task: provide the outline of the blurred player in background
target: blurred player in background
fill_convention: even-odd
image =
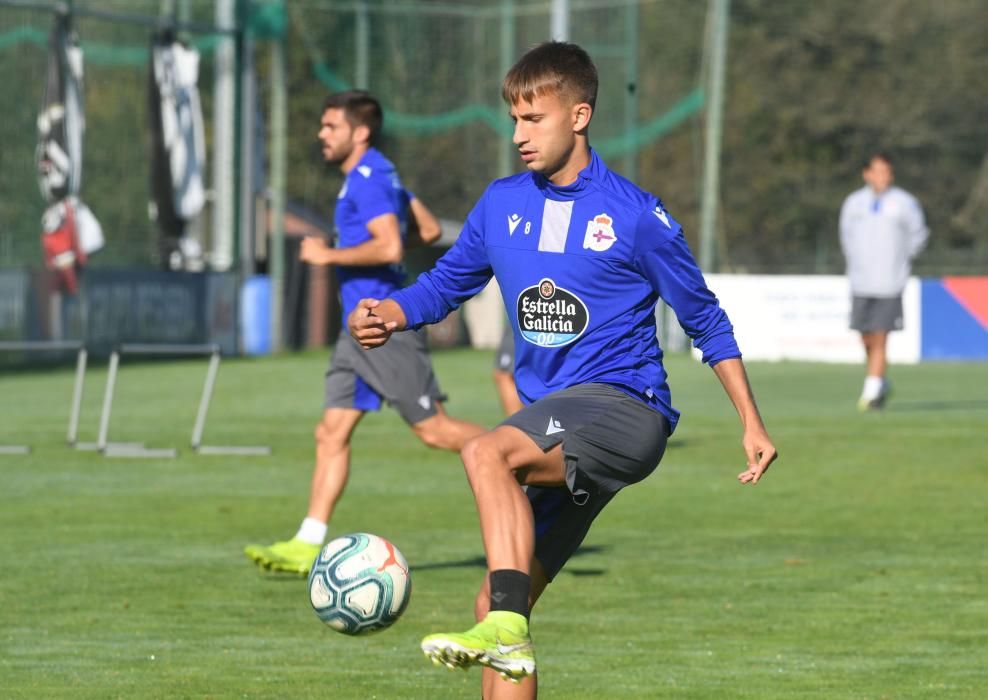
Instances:
[[[333,509],[341,496],[349,474],[351,435],[366,411],[378,411],[383,401],[394,407],[426,446],[458,451],[471,438],[484,431],[479,426],[452,418],[442,408],[443,397],[434,374],[424,332],[403,334],[399,342],[380,353],[366,353],[344,328],[340,332],[325,381],[324,413],[315,430],[316,455],[307,514],[294,537],[268,546],[248,545],[244,552],[260,566],[271,570],[307,574],[324,541]],[[351,312],[360,298],[388,296],[403,286],[405,275],[402,265],[409,211],[413,214],[419,239],[426,244],[439,238],[439,224],[423,203],[404,189],[394,166],[374,146],[384,121],[380,104],[365,91],[350,91],[331,95],[325,102],[318,134],[326,162],[338,164],[346,178],[334,208],[338,247],[334,248],[315,236],[304,239],[300,259],[314,265],[336,265],[344,316]]]
[[[741,419],[747,467],[738,477],[742,484],[757,483],[777,455],[756,406],[729,320],[704,282],[679,226],[657,198],[610,171],[589,145],[588,129],[597,94],[597,70],[584,50],[570,43],[548,42],[529,50],[507,74],[501,90],[515,124],[513,139],[529,172],[493,182],[471,212],[456,244],[418,282],[383,299],[363,299],[349,318],[350,331],[366,347],[378,348],[403,336],[392,332],[437,322],[496,278],[516,331],[515,378],[525,408],[467,444],[461,454],[478,510],[489,572],[474,603],[478,624],[465,632],[432,634],[422,640],[422,649],[434,662],[454,668],[483,664],[483,698],[535,698],[537,691],[535,653],[528,627],[531,607],[583,540],[595,517],[622,487],[646,478],[656,467],[680,414],[673,408],[656,334],[654,308],[660,296],[670,305],[722,383]],[[501,682],[498,674],[519,684]]]
[[[892,330],[901,330],[903,325],[902,294],[911,271],[911,261],[925,246],[929,233],[922,208],[917,199],[903,189],[894,185],[894,171],[890,157],[882,152],[869,156],[862,173],[866,185],[852,193],[844,200],[840,214],[839,233],[852,295],[851,328],[860,332],[866,355],[866,376],[858,405],[861,411],[881,409],[890,394],[890,385],[886,377],[888,333]]]
[[[493,374],[493,379],[503,411],[508,417],[522,409],[523,405],[518,395],[516,383],[514,377],[514,338],[512,329],[509,324],[505,329],[495,354]]]

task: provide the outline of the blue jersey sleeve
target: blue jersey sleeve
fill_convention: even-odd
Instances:
[[[740,357],[741,353],[734,337],[732,325],[715,296],[708,288],[690,250],[680,227],[673,221],[674,226],[670,226],[648,210],[640,217],[637,230],[634,263],[651,284],[654,290],[675,312],[681,326],[702,354],[704,362],[712,366],[725,359]]]
[[[355,178],[359,185],[353,188],[351,196],[361,220],[366,224],[375,218],[389,213],[399,215],[399,199],[397,195],[400,191],[395,189],[390,181],[382,177],[375,176],[370,178]]]
[[[484,221],[485,195],[470,214],[456,242],[437,262],[433,269],[420,275],[415,283],[392,294],[390,298],[399,304],[405,314],[408,328],[415,328],[440,321],[464,302],[484,289],[493,274],[484,242]]]

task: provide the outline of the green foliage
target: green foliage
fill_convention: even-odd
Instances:
[[[983,497],[988,471],[984,445],[988,364],[937,364],[891,368],[897,392],[886,413],[860,415],[854,410],[860,367],[786,363],[749,366],[761,408],[782,456],[761,485],[745,489],[734,481],[743,464],[737,417],[709,369],[679,355],[668,360],[673,395],[685,416],[656,475],[622,493],[602,514],[581,551],[548,589],[533,618],[544,700],[660,698],[983,698],[988,691],[983,655],[988,627]],[[309,608],[303,580],[261,574],[241,554],[244,543],[290,536],[304,513],[311,467],[312,426],[319,413],[326,356],[317,354],[224,362],[205,433],[209,444],[273,444],[269,458],[192,456],[187,449],[174,461],[112,459],[71,451],[62,444],[72,380],[72,370],[0,374],[0,413],[4,441],[27,441],[36,447],[30,457],[2,457],[4,572],[0,579],[0,672],[4,698],[315,697],[426,699],[477,696],[478,673],[450,674],[425,662],[416,644],[429,631],[466,626],[483,570],[483,552],[469,489],[456,455],[423,448],[391,410],[368,416],[354,435],[352,476],[330,532],[372,531],[392,538],[412,564],[413,592],[409,610],[391,630],[365,638],[346,638],[323,627]],[[205,362],[126,364],[120,372],[112,433],[117,439],[183,446],[189,438]],[[437,375],[450,396],[449,412],[490,426],[500,420],[486,351],[452,351],[435,355]],[[82,430],[85,439],[94,436],[105,371],[95,367],[89,379]]]

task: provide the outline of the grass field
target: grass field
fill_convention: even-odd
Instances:
[[[893,368],[895,398],[884,413],[859,415],[854,408],[861,368],[807,364],[755,364],[748,367],[781,459],[758,487],[741,488],[734,477],[744,467],[737,418],[711,372],[684,356],[668,360],[674,398],[685,416],[656,475],[619,496],[598,520],[583,549],[550,587],[532,618],[540,665],[542,699],[629,698],[986,698],[988,690],[988,364],[938,364]],[[114,459],[69,450],[64,443],[72,369],[0,374],[0,441],[33,444],[30,456],[0,456],[0,698],[478,698],[479,672],[451,673],[432,667],[417,649],[421,635],[470,625],[472,598],[485,570],[474,508],[457,456],[422,448],[390,410],[367,417],[354,439],[354,472],[330,532],[371,531],[395,540],[411,564],[414,584],[410,608],[396,627],[368,638],[346,638],[322,626],[309,607],[303,580],[260,573],[242,555],[244,543],[290,537],[304,513],[311,466],[311,430],[320,408],[325,353],[224,362],[206,430],[208,444],[272,444],[272,457],[206,457],[184,450],[176,460]],[[122,366],[111,437],[159,446],[187,445],[205,365],[203,361]],[[434,357],[453,414],[490,425],[499,420],[487,352],[446,351]],[[94,440],[105,369],[89,372],[81,439]]]

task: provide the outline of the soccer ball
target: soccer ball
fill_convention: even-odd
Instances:
[[[383,629],[393,624],[406,609],[411,593],[411,581],[406,560],[391,542],[374,534],[356,533],[338,537],[325,545],[313,564],[308,580],[308,586],[310,601],[318,617],[327,625],[335,630],[348,635],[358,635]]]

